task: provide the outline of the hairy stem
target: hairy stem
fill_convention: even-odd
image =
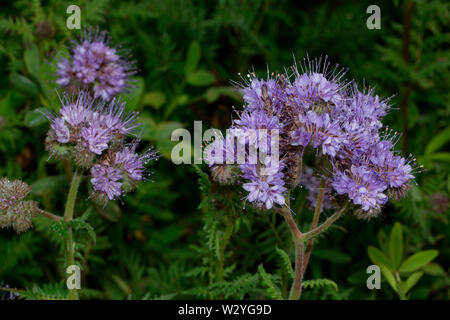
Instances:
[[[283,206],[278,212],[282,214],[288,226],[291,233],[295,248],[295,264],[294,281],[293,281],[289,296],[289,300],[297,300],[301,297],[303,274],[303,263],[304,245],[302,239],[303,235],[299,229],[293,217],[287,208]]]
[[[42,216],[54,221],[61,221],[62,219],[62,217],[58,216],[46,211],[39,208],[37,208],[35,212]]]
[[[75,264],[74,263],[73,236],[72,227],[70,223],[73,219],[75,205],[77,193],[81,180],[81,175],[78,174],[76,170],[73,175],[67,199],[66,204],[64,215],[64,220],[67,224],[67,236],[65,241],[66,255],[66,267],[68,267]],[[78,300],[78,293],[76,289],[69,289],[68,300]]]
[[[347,207],[345,205],[344,207],[337,211],[324,222],[319,226],[313,229],[308,232],[303,234],[303,241],[306,241],[311,239],[315,237],[327,229],[337,220],[342,216],[345,211]]]
[[[323,198],[324,194],[325,180],[322,180],[319,187],[319,191],[316,205],[312,222],[311,229],[312,230],[316,228],[318,224],[319,219],[322,207]],[[314,239],[315,238],[311,238],[308,242],[303,263],[303,273],[305,273],[309,260],[313,245]]]

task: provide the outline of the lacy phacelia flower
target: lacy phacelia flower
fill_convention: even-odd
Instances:
[[[23,232],[29,229],[32,225],[31,219],[36,215],[37,203],[33,201],[25,201],[24,198],[30,193],[31,189],[26,183],[18,180],[11,181],[6,178],[0,178],[0,227],[2,228],[13,227],[16,232],[19,233]]]
[[[111,46],[109,37],[106,31],[102,31],[90,29],[84,31],[84,34],[79,41],[73,41],[69,51],[69,57],[60,57],[56,65],[57,69],[57,84],[64,88],[76,88],[90,91],[94,97],[100,97],[105,100],[109,101],[119,93],[121,93],[129,87],[129,77],[136,72],[132,62],[128,60],[126,51],[119,48]]]
[[[242,87],[245,102],[244,109],[233,122],[231,135],[237,138],[236,143],[246,148],[231,148],[230,151],[245,150],[244,163],[240,163],[242,186],[248,193],[247,200],[259,207],[271,208],[275,205],[285,205],[286,191],[301,184],[309,190],[308,200],[315,206],[319,184],[323,181],[325,193],[322,208],[327,209],[334,205],[343,204],[342,197],[346,197],[351,202],[362,217],[375,216],[390,197],[395,200],[405,195],[409,185],[414,178],[411,157],[406,159],[396,154],[393,148],[399,136],[390,134],[388,129],[382,130],[382,117],[386,115],[389,109],[389,99],[383,100],[374,94],[374,89],[358,90],[357,84],[343,80],[346,70],[337,68],[331,69],[330,64],[326,59],[305,60],[300,69],[295,64],[291,69],[292,75],[268,75],[266,80],[256,78],[255,73],[249,74]],[[311,149],[316,157],[316,169],[306,169],[305,175],[301,180],[304,153]],[[216,156],[223,156],[222,152],[216,152],[209,163],[212,168],[218,163]],[[272,158],[279,159],[279,165],[270,170],[266,170],[267,165],[276,163]],[[263,157],[251,157],[250,152],[255,150],[262,153]],[[273,132],[278,134],[277,140],[272,136]],[[272,157],[279,151],[278,157]],[[239,159],[239,154],[232,156]]]
[[[127,137],[134,134],[137,127],[137,113],[126,113],[124,104],[114,99],[108,103],[90,97],[86,92],[80,92],[76,100],[65,94],[61,100],[62,106],[58,114],[48,112],[46,115],[52,123],[46,139],[46,147],[52,156],[75,161],[76,165],[85,170],[90,170],[92,184],[93,188],[92,197],[103,203],[108,200],[112,200],[134,189],[138,181],[143,180],[146,175],[144,165],[150,161],[158,158],[156,153],[152,148],[140,154],[136,152],[140,139],[135,139],[132,143],[126,144]]]

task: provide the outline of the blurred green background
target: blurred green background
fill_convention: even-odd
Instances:
[[[163,157],[150,166],[153,182],[142,183],[134,194],[104,208],[93,207],[87,198],[86,183],[82,187],[76,210],[77,215],[90,210],[89,223],[96,229],[96,242],[84,230],[77,233],[77,259],[83,270],[81,298],[110,299],[201,298],[274,298],[257,266],[262,263],[282,292],[286,292],[289,277],[275,248],[282,248],[291,254],[289,234],[282,222],[271,213],[236,212],[231,219],[237,225],[223,246],[227,228],[214,214],[198,207],[206,192],[198,187],[198,173],[189,165],[175,166],[170,160],[170,133],[179,126],[192,130],[194,120],[203,120],[203,129],[212,127],[224,129],[231,124],[233,106],[240,109],[243,102],[230,81],[240,81],[239,75],[254,69],[263,78],[268,70],[282,72],[296,60],[328,54],[330,62],[349,68],[348,77],[375,87],[378,94],[385,97],[393,96],[393,109],[384,122],[403,134],[397,148],[407,154],[412,153],[424,168],[405,199],[387,206],[380,217],[369,222],[347,217],[316,243],[306,278],[311,279],[330,278],[338,285],[313,285],[304,292],[305,299],[397,299],[398,295],[383,278],[382,290],[368,290],[366,269],[377,256],[372,245],[389,256],[392,245],[401,245],[400,256],[390,258],[400,261],[422,250],[437,250],[439,254],[432,262],[414,269],[417,279],[410,279],[409,299],[448,299],[450,295],[448,201],[450,190],[450,164],[449,41],[450,6],[446,0],[414,1],[248,1],[242,0],[200,1],[175,0],[153,1],[102,1],[19,0],[0,3],[0,65],[3,75],[0,79],[0,176],[27,181],[33,188],[31,198],[40,202],[42,208],[61,215],[68,186],[67,167],[49,157],[43,144],[49,124],[36,109],[59,109],[50,62],[80,31],[66,29],[67,8],[71,3],[80,5],[82,26],[97,26],[110,32],[113,42],[130,49],[139,69],[133,92],[124,96],[129,109],[141,112],[143,144],[155,144]],[[11,230],[0,230],[0,281],[26,291],[29,298],[58,297],[63,290],[61,239],[47,221],[35,219],[35,228],[19,236]],[[381,8],[381,30],[368,30],[366,7],[375,3]],[[401,275],[394,265],[390,274],[407,279],[412,272]],[[218,259],[222,260],[220,277],[213,270]],[[403,233],[390,232],[397,221]],[[310,220],[311,213],[305,207],[304,214]]]

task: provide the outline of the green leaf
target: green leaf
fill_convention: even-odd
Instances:
[[[389,251],[390,261],[392,261],[394,269],[398,268],[402,260],[403,254],[403,237],[402,228],[401,224],[397,222],[394,226],[391,231],[389,242]]]
[[[424,272],[424,273],[435,276],[445,276],[446,274],[445,270],[442,267],[442,266],[437,263],[433,262],[432,262],[422,267],[422,269]]]
[[[43,115],[42,110],[44,109],[34,109],[36,110],[32,110],[27,113],[24,120],[24,124],[29,127],[36,127],[40,125],[44,124],[48,122],[47,118]]]
[[[368,253],[369,257],[374,264],[376,264],[381,267],[383,265],[387,267],[389,269],[393,269],[392,263],[391,262],[387,256],[377,248],[373,247],[374,246],[369,246],[368,249]]]
[[[34,82],[27,78],[22,75],[16,73],[12,73],[10,79],[12,84],[18,89],[23,92],[34,96],[39,94],[39,90],[37,86]]]
[[[36,80],[40,81],[41,78],[40,73],[40,63],[39,52],[37,46],[33,43],[30,48],[26,49],[24,55],[25,64],[30,75],[34,77]]]
[[[269,294],[273,299],[282,300],[283,298],[279,289],[273,282],[270,275],[265,270],[262,263],[258,267],[258,273],[266,286]]]
[[[332,287],[335,291],[338,291],[338,287],[336,283],[332,280],[324,278],[325,279],[320,279],[306,280],[302,282],[302,288],[308,288],[323,287],[328,286]]]
[[[435,258],[436,258],[439,253],[437,250],[427,250],[425,251],[419,252],[411,256],[405,260],[402,264],[399,269],[400,272],[411,272],[419,269],[424,266],[430,262]]]
[[[130,88],[130,92],[122,95],[122,100],[126,102],[126,106],[127,110],[136,110],[143,94],[144,90],[144,80],[143,78],[138,76],[139,77],[133,77],[131,82],[132,88]]]
[[[384,265],[379,265],[380,267],[380,269],[383,275],[389,284],[395,292],[399,292],[398,291],[396,284],[395,278],[392,272]]]
[[[179,143],[186,144],[186,148],[191,148],[191,141],[185,141],[187,140],[179,141],[171,141],[172,132],[185,126],[181,122],[171,121],[169,122],[162,122],[158,124],[156,129],[155,136],[154,140],[156,141],[156,145],[159,153],[168,159],[171,159],[172,150],[175,145]],[[191,149],[191,155],[193,154]]]
[[[436,152],[438,153],[434,153],[430,155],[429,156],[429,160],[433,161],[450,162],[450,152]]]
[[[443,146],[449,141],[450,141],[450,127],[448,127],[440,133],[435,136],[427,145],[425,150],[425,154],[428,155],[438,150]]]
[[[276,251],[279,255],[281,259],[281,261],[287,273],[290,277],[291,279],[294,278],[294,271],[292,267],[292,264],[288,255],[285,251],[281,249],[276,246],[275,249]]]
[[[423,272],[419,271],[420,272],[416,272],[410,275],[406,281],[406,286],[404,292],[405,295],[419,280],[423,275]]]
[[[201,56],[201,48],[198,42],[195,41],[190,44],[188,51],[184,68],[185,74],[187,75],[195,71],[200,60]]]
[[[61,190],[63,185],[67,182],[66,177],[63,175],[59,175],[57,176],[52,176],[43,178],[36,181],[31,185],[32,190],[31,193],[35,195],[40,196],[49,195]]]
[[[208,86],[214,83],[215,79],[214,75],[210,72],[206,70],[199,70],[189,74],[187,77],[187,81],[190,85],[197,86]]]
[[[80,218],[74,219],[71,223],[75,231],[84,230],[86,230],[88,234],[92,239],[95,246],[96,240],[96,234],[93,227],[81,217]]]
[[[215,102],[218,98],[222,96],[226,96],[231,98],[237,101],[241,101],[242,99],[241,95],[239,93],[235,88],[226,86],[220,86],[218,87],[211,87],[204,93],[204,97],[207,102],[211,104],[211,103]]]
[[[159,91],[153,91],[145,93],[142,99],[142,105],[145,106],[149,105],[150,106],[154,107],[155,109],[159,109],[166,101],[166,97],[163,92]]]

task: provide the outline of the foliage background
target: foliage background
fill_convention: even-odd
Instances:
[[[397,299],[396,295],[385,281],[381,290],[367,290],[365,269],[372,264],[367,251],[368,246],[382,247],[395,221],[402,224],[404,237],[404,257],[423,249],[438,249],[439,256],[423,270],[424,274],[410,294],[411,299],[448,299],[450,294],[448,200],[450,190],[449,61],[449,3],[443,0],[417,1],[253,1],[239,0],[199,1],[177,0],[124,1],[106,0],[97,1],[19,0],[0,3],[0,65],[3,75],[0,79],[0,176],[27,181],[33,188],[31,198],[38,200],[44,209],[61,214],[68,184],[68,168],[49,158],[43,144],[48,124],[35,109],[41,108],[58,109],[48,60],[79,34],[66,28],[66,6],[75,3],[80,6],[82,25],[98,26],[110,32],[114,43],[130,48],[139,68],[133,93],[125,96],[130,109],[140,111],[144,127],[142,135],[146,143],[155,144],[163,156],[152,168],[154,183],[142,183],[135,193],[103,209],[94,207],[88,202],[86,189],[82,189],[75,212],[79,216],[89,209],[88,221],[96,230],[96,242],[84,230],[77,233],[77,260],[83,269],[81,297],[106,299],[203,298],[275,298],[288,290],[289,268],[283,268],[284,253],[293,254],[287,228],[275,214],[243,211],[240,196],[209,183],[205,168],[187,165],[175,166],[169,159],[171,147],[170,134],[177,127],[192,129],[194,120],[202,120],[204,129],[211,127],[224,129],[230,124],[233,107],[240,108],[242,101],[230,83],[253,69],[264,78],[268,65],[271,71],[282,71],[296,59],[327,54],[332,62],[349,68],[349,76],[376,88],[378,95],[393,97],[394,108],[385,122],[409,138],[400,140],[399,148],[414,155],[425,168],[405,200],[387,205],[380,218],[367,222],[348,216],[316,243],[306,279],[331,278],[339,287],[338,291],[331,285],[311,285],[302,297],[309,299]],[[61,239],[45,220],[35,219],[35,229],[18,236],[10,230],[0,230],[0,281],[22,290],[23,296],[30,298],[61,297],[63,293]],[[366,7],[376,3],[381,7],[381,31],[366,28]],[[295,204],[304,209],[298,218],[306,225],[311,218],[301,190]],[[403,16],[408,5],[411,9],[411,26]]]

